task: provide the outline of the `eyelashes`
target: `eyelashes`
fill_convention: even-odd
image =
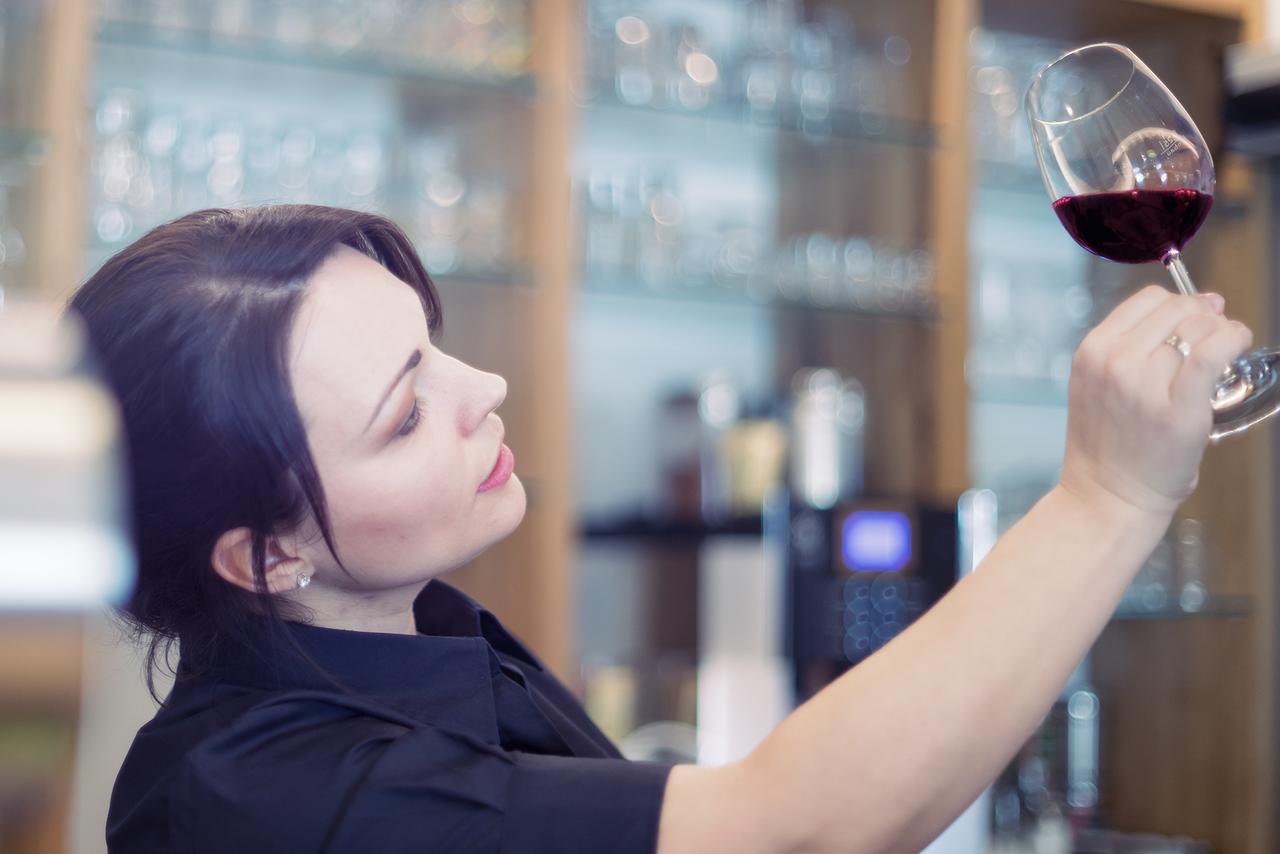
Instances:
[[[397,438],[408,436],[415,430],[421,421],[422,414],[421,405],[422,403],[421,398],[415,398],[413,408],[403,424],[396,434]]]

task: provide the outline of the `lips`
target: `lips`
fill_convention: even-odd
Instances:
[[[514,470],[514,456],[512,451],[503,443],[499,449],[498,456],[492,471],[478,489],[477,492],[486,492],[501,486],[509,480]]]

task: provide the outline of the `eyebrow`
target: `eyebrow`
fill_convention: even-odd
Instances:
[[[421,362],[422,350],[418,349],[413,352],[384,392],[375,409],[368,423],[360,435],[364,435],[376,420],[387,400],[406,375]]]

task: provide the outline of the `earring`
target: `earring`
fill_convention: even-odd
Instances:
[[[311,576],[307,574],[299,574],[297,577],[297,588],[300,589],[306,588],[311,582]]]

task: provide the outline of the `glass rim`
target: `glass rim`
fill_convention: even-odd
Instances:
[[[1064,53],[1040,70],[1035,77],[1028,89],[1023,103],[1028,114],[1035,122],[1047,126],[1061,126],[1087,118],[1110,106],[1131,84],[1139,67],[1143,65],[1140,59],[1126,46],[1112,42],[1098,42],[1075,48]],[[1039,109],[1032,110],[1032,96],[1048,71],[1069,58],[1097,48],[1111,49],[1125,56],[1130,62],[1129,77],[1105,102],[1083,114],[1060,120],[1049,120],[1041,118]]]

